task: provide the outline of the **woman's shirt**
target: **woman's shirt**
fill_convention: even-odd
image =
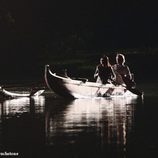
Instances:
[[[108,83],[108,80],[111,80],[114,75],[112,70],[111,67],[107,66],[105,67],[100,64],[100,65],[97,66],[96,69],[94,76],[96,78],[97,76],[97,78],[96,82],[105,84]]]

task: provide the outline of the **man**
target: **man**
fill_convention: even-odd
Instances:
[[[116,76],[116,84],[120,85],[124,85],[124,84],[129,87],[135,86],[135,83],[132,77],[132,75],[128,66],[126,65],[125,64],[125,58],[123,54],[117,54],[116,59],[116,63],[117,64],[113,65],[113,69]]]
[[[140,95],[144,94],[137,89],[136,88],[136,84],[128,66],[126,65],[125,64],[125,58],[123,54],[117,54],[116,59],[116,63],[117,64],[113,65],[113,69],[116,76],[115,82],[117,83],[115,84],[126,86],[127,89],[133,93],[139,95]]]

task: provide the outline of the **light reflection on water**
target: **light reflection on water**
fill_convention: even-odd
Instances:
[[[128,141],[128,137],[130,133],[133,129],[135,118],[135,105],[137,104],[137,100],[129,98],[119,98],[105,99],[101,98],[95,99],[78,99],[71,101],[69,101],[49,96],[42,96],[34,98],[29,98],[25,97],[21,98],[6,100],[0,103],[0,141],[2,149],[5,151],[8,149],[14,149],[15,147],[23,153],[27,155],[28,149],[29,147],[30,152],[38,154],[39,152],[39,148],[44,147],[40,152],[47,155],[45,148],[50,147],[48,150],[54,157],[62,157],[66,154],[71,154],[73,158],[75,154],[79,156],[77,157],[81,157],[85,154],[91,157],[98,155],[101,152],[105,152],[104,154],[115,151],[124,152],[126,151],[126,145]],[[121,149],[114,149],[111,145],[119,147],[121,146]],[[91,149],[86,149],[88,145]],[[16,130],[14,126],[19,128]],[[59,151],[64,151],[63,153]]]
[[[44,112],[45,99],[44,96],[39,96],[41,97],[28,98],[30,97],[22,97],[13,99],[5,100],[5,101],[1,103],[0,113],[2,117],[8,117],[8,118],[15,115],[19,115],[25,113],[30,113],[30,106],[34,105],[33,106],[35,107],[35,111],[33,112],[38,113],[40,113]]]
[[[44,117],[43,118],[45,107],[45,98],[44,96],[41,96],[37,97],[23,97],[1,101],[0,106],[0,152],[4,153],[5,152],[18,152],[20,155],[20,157],[29,157],[27,153],[33,153],[38,145],[38,144],[43,143],[44,138],[45,140],[44,130],[42,130],[44,126],[44,121],[42,121]]]
[[[46,116],[46,131],[47,143],[51,145],[60,144],[59,140],[62,138],[64,139],[61,144],[74,144],[78,141],[77,137],[83,133],[87,133],[87,138],[89,133],[94,132],[96,136],[99,140],[100,145],[111,144],[117,144],[126,145],[128,133],[132,130],[132,124],[134,120],[134,110],[136,102],[136,99],[126,98],[120,98],[104,99],[98,98],[100,99],[77,99],[68,104],[65,110],[61,111],[59,114],[55,114],[51,109],[47,109]]]
[[[158,119],[157,115],[158,107],[157,92],[153,97],[151,92],[151,95],[145,95],[144,101],[140,99],[122,98],[102,99],[104,98],[92,99],[77,99],[73,101],[68,101],[49,94],[34,98],[27,98],[27,97],[5,100],[1,100],[0,105],[0,151],[16,151],[25,157],[41,157],[50,157],[58,158],[69,157],[78,158],[89,157],[93,158],[108,157],[116,157],[120,158],[125,157],[149,157],[155,157],[155,152],[158,156],[158,140],[157,135],[158,131],[157,124]]]

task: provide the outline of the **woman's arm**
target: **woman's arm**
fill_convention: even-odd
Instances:
[[[112,67],[111,68],[111,72],[112,80],[116,80],[116,75]]]
[[[94,75],[94,78],[95,80],[98,76],[99,74],[98,67],[97,65]]]

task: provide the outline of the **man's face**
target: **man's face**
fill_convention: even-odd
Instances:
[[[119,55],[116,59],[116,60],[118,64],[122,64],[124,61],[122,57],[120,56]]]

